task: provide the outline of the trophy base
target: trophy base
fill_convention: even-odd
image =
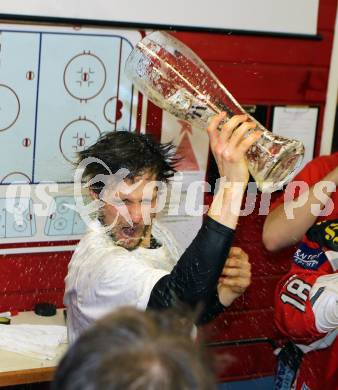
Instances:
[[[267,173],[266,171],[263,178],[254,177],[258,188],[261,192],[266,193],[273,192],[279,190],[293,178],[301,164],[304,156],[304,149],[300,150],[297,146],[295,148],[287,150],[283,155],[279,157],[277,161]]]

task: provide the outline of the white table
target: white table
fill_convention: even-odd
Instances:
[[[24,355],[0,349],[0,387],[19,384],[52,381],[57,364],[67,349],[67,345],[63,345],[58,346],[56,359],[50,360],[41,360],[36,358],[32,358]],[[26,312],[22,312],[18,315],[12,318],[11,323],[14,324],[28,324],[51,325],[65,325],[63,313],[63,309],[58,309],[56,316],[47,317],[37,316],[33,311]]]

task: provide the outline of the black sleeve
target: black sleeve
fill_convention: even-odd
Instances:
[[[216,290],[217,282],[222,270],[231,246],[234,234],[234,230],[223,225],[217,222],[211,218],[207,217],[195,238],[183,254],[170,274],[163,277],[158,281],[152,290],[147,307],[149,309],[162,309],[173,307],[178,302],[188,305],[193,308],[202,303],[206,307],[200,318],[201,322],[206,322],[216,316],[223,308],[218,299]]]

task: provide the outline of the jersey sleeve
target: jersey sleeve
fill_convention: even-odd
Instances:
[[[324,332],[326,333],[338,328],[338,273],[319,276],[310,291],[310,297],[315,319],[316,327],[320,332]]]
[[[338,225],[338,221],[334,220],[322,221],[313,225],[306,233],[294,254],[291,268],[287,276],[283,278],[276,291],[276,323],[280,330],[286,335],[292,338],[313,338],[334,330],[338,325],[338,279],[337,266],[338,258],[336,233]]]
[[[307,343],[319,338],[323,337],[323,333],[317,328],[315,316],[310,299],[310,292],[316,280],[318,275],[302,274],[292,274],[282,279],[276,290],[275,299],[275,322],[279,330],[286,336],[297,342]]]

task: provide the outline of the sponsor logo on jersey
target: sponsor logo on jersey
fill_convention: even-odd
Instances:
[[[298,248],[295,253],[293,257],[293,261],[299,266],[306,269],[313,270],[317,270],[327,259],[325,253],[319,248],[311,248],[303,242]]]

